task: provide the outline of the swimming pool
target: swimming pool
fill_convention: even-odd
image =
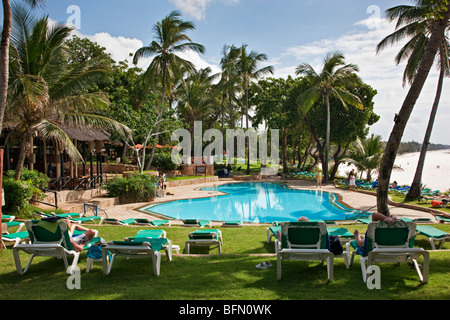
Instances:
[[[235,183],[218,186],[216,190],[226,194],[223,195],[205,198],[172,201],[153,205],[140,209],[148,213],[153,213],[174,219],[193,219],[218,221],[235,220],[240,220],[244,222],[261,223],[271,223],[275,221],[295,221],[301,216],[305,216],[311,219],[334,220],[353,220],[362,213],[348,208],[338,203],[336,194],[315,190],[297,190],[289,188],[281,184],[261,182],[253,182],[251,183]],[[212,188],[202,188],[202,190],[215,190]]]

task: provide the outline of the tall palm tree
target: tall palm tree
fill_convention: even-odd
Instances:
[[[258,79],[267,74],[273,74],[273,66],[268,66],[261,68],[258,67],[258,64],[263,61],[267,60],[267,56],[265,54],[259,53],[253,50],[250,52],[247,51],[247,45],[243,44],[240,48],[239,57],[237,63],[238,77],[240,78],[242,89],[244,93],[244,100],[246,120],[246,125],[247,131],[249,128],[249,90],[252,85],[258,85],[253,81]],[[250,152],[249,148],[248,139],[247,140],[247,174],[251,173],[250,172],[250,158],[249,156]]]
[[[234,129],[235,122],[234,117],[234,110],[233,105],[236,100],[237,94],[240,90],[239,81],[237,74],[237,64],[240,51],[239,49],[233,45],[224,45],[222,52],[222,57],[220,62],[221,70],[220,76],[221,76],[219,83],[217,85],[218,90],[222,93],[222,110],[224,114],[225,110],[225,102],[228,97],[230,124],[230,128]],[[222,118],[222,132],[224,129],[224,121]]]
[[[309,78],[311,82],[311,87],[302,93],[299,97],[299,109],[301,113],[306,114],[315,103],[321,98],[326,101],[327,111],[327,120],[326,143],[322,162],[323,166],[323,174],[324,182],[328,182],[329,178],[328,171],[328,161],[330,145],[330,97],[334,97],[340,101],[345,106],[349,104],[361,109],[364,108],[359,97],[342,88],[351,86],[358,79],[355,75],[355,72],[359,71],[357,66],[353,64],[345,64],[345,60],[344,56],[340,51],[328,54],[324,59],[322,71],[318,74],[312,66],[306,63],[299,65],[296,69],[296,74],[305,76]]]
[[[99,93],[86,93],[86,87],[103,79],[105,74],[102,63],[94,59],[81,63],[74,67],[66,64],[68,52],[64,42],[70,35],[72,29],[64,25],[58,24],[50,27],[48,17],[39,19],[34,16],[26,9],[17,5],[12,6],[13,21],[11,33],[10,64],[10,81],[8,91],[8,103],[5,112],[5,122],[9,123],[18,132],[20,139],[20,152],[16,169],[15,178],[19,179],[26,155],[32,154],[32,138],[37,135],[44,139],[52,138],[66,150],[70,157],[75,161],[83,160],[76,147],[64,131],[63,127],[70,126],[85,128],[94,128],[113,129],[124,135],[129,133],[129,129],[116,121],[106,117],[91,114],[90,111],[108,106],[108,102],[104,95]]]
[[[4,18],[3,23],[3,28],[1,36],[0,47],[0,114],[0,134],[3,127],[4,112],[6,107],[8,86],[9,72],[9,48],[11,31],[12,21],[12,11],[11,7],[10,0],[3,0],[3,14]],[[34,7],[43,4],[46,0],[24,0]]]
[[[402,5],[391,8],[386,11],[388,19],[391,21],[397,20],[396,31],[382,40],[377,47],[377,52],[383,49],[389,44],[394,44],[405,38],[411,38],[405,45],[398,54],[396,58],[397,65],[404,60],[408,60],[405,68],[403,81],[411,83],[413,80],[418,68],[430,35],[435,20],[426,15],[426,8],[422,6],[414,6]],[[431,110],[428,124],[422,145],[419,159],[414,178],[407,196],[408,199],[417,199],[420,195],[422,174],[429,142],[438,108],[443,86],[444,77],[449,76],[450,69],[448,52],[450,47],[448,39],[444,34],[443,43],[439,46],[438,61],[438,66],[440,70],[438,85],[433,105]]]
[[[428,16],[433,15],[434,22],[432,26],[431,34],[425,48],[423,56],[420,60],[419,66],[407,95],[398,114],[395,118],[395,123],[386,146],[381,163],[379,175],[379,181],[377,191],[377,208],[379,212],[387,216],[390,215],[388,204],[388,189],[390,177],[400,142],[408,120],[420,94],[433,64],[437,53],[443,41],[450,17],[450,3],[444,5],[444,1],[437,1],[438,7],[430,6],[431,2],[423,0],[424,1],[417,1],[418,5],[424,4],[426,8]]]
[[[193,71],[195,68],[191,62],[181,58],[176,53],[188,50],[192,50],[199,53],[205,53],[204,46],[193,42],[186,32],[196,29],[193,22],[181,20],[181,14],[177,11],[172,11],[169,15],[153,26],[153,31],[155,34],[155,39],[147,46],[142,47],[136,51],[132,60],[136,65],[141,58],[152,57],[154,58],[145,72],[144,77],[150,81],[158,81],[161,85],[161,103],[159,107],[155,136],[156,140],[158,139],[163,111],[166,92],[166,87],[170,87],[170,83],[174,81],[174,79],[182,77],[181,70],[188,71]],[[156,144],[154,142],[149,162],[151,165],[155,150]]]

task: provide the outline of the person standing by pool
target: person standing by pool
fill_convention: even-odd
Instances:
[[[316,179],[317,177],[316,188],[320,186],[321,188],[322,186],[322,173],[320,170],[317,172]]]
[[[353,169],[350,173],[349,178],[349,189],[351,192],[353,188],[353,191],[356,191],[356,180]]]

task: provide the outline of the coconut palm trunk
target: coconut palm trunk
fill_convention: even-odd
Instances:
[[[448,3],[446,12],[443,19],[440,19],[434,24],[432,33],[416,76],[398,114],[395,119],[395,124],[388,140],[381,163],[379,175],[379,182],[377,190],[377,206],[378,212],[388,216],[390,215],[388,204],[388,189],[390,177],[398,149],[408,120],[421,92],[435,58],[438,49],[443,40],[444,35],[450,16],[450,5]]]
[[[10,37],[12,22],[12,14],[10,2],[9,0],[3,0],[3,7],[4,15],[3,28],[0,46],[0,134],[2,129],[3,125],[4,112],[6,107],[7,93],[8,88],[9,68],[9,47]]]
[[[418,163],[412,184],[410,189],[406,197],[407,200],[411,200],[419,198],[421,194],[421,184],[424,165],[427,151],[433,127],[439,104],[440,98],[442,93],[443,83],[445,75],[445,66],[446,58],[443,44],[441,44],[440,49],[440,54],[441,64],[437,90],[435,98],[430,115],[429,120],[427,127],[422,145]]]

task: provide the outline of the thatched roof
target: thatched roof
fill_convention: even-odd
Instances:
[[[110,141],[110,133],[102,129],[88,128],[80,128],[72,126],[60,125],[59,126],[71,139],[75,139],[79,141],[87,141],[85,142],[94,141]]]

